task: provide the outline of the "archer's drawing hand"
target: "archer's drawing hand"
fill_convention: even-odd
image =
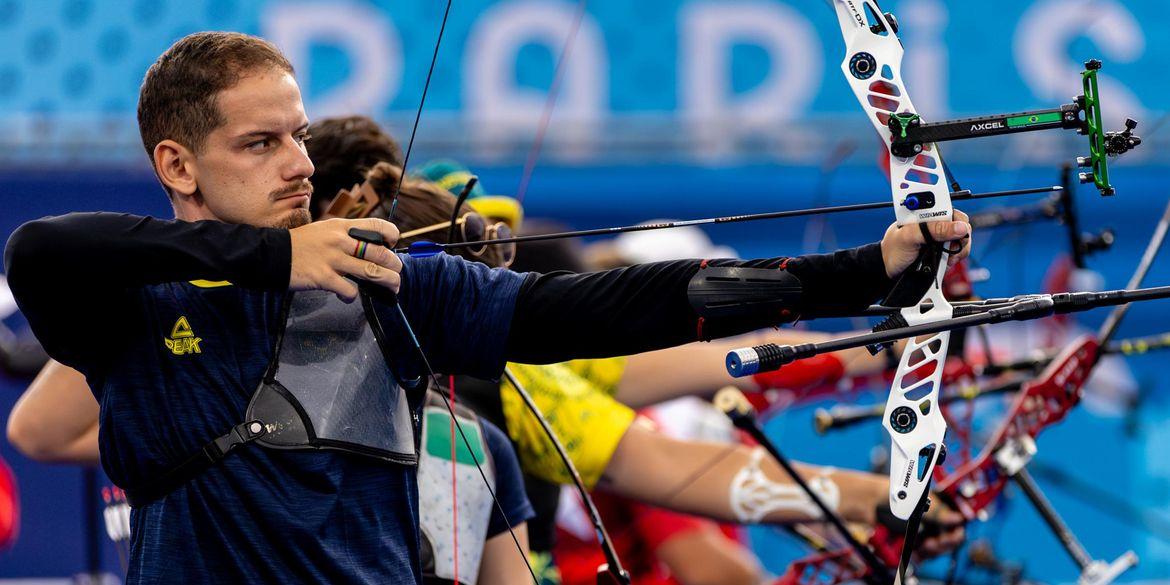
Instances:
[[[881,248],[887,275],[891,278],[897,278],[905,270],[913,264],[923,246],[935,244],[926,242],[920,229],[914,223],[903,226],[892,224],[886,231],[881,243]],[[971,248],[971,226],[968,222],[968,215],[955,209],[953,221],[930,222],[926,224],[933,239],[949,248],[961,247],[960,251],[949,256],[949,265],[953,265],[968,256]]]
[[[365,280],[397,293],[401,284],[400,273],[402,269],[401,259],[390,249],[398,240],[400,230],[393,224],[382,219],[367,218],[363,219],[330,219],[309,224],[290,230],[292,253],[292,266],[289,285],[289,290],[327,290],[337,294],[344,302],[351,302],[358,297],[358,286],[349,277]],[[385,246],[364,243],[348,235],[351,228],[377,232],[385,240]]]

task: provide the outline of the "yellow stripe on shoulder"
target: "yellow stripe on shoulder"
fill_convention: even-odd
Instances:
[[[229,281],[212,281],[199,279],[201,280],[193,280],[188,283],[200,288],[216,288],[230,286],[234,285]]]

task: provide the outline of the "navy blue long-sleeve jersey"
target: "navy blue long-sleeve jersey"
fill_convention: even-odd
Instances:
[[[90,286],[84,281],[60,293],[60,310],[48,315],[68,338],[45,338],[52,351],[83,371],[100,405],[100,442],[104,469],[117,486],[140,486],[240,422],[269,361],[287,287],[287,260],[276,259],[277,267],[228,265],[198,274],[209,280],[120,287]],[[413,468],[331,451],[280,451],[253,447],[240,450],[170,494],[132,512],[132,540],[128,583],[418,583],[417,485]],[[508,325],[523,276],[441,255],[419,261],[405,256],[400,301],[436,363],[447,371],[468,371],[493,378],[502,370]],[[288,234],[210,224],[185,224],[187,230],[220,232],[222,245],[244,251]],[[250,288],[209,279],[243,280]],[[118,259],[132,272],[137,258]],[[20,280],[20,265],[11,272]]]

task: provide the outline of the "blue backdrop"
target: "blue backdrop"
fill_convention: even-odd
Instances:
[[[495,165],[523,161],[567,37],[575,29],[545,155],[571,165],[664,162],[724,164],[746,160],[817,162],[825,145],[852,134],[857,106],[839,77],[843,50],[835,16],[823,0],[668,0],[590,4],[576,30],[576,1],[467,1],[454,4],[428,96],[420,147]],[[443,2],[202,0],[46,1],[2,0],[0,14],[0,162],[63,161],[141,163],[133,116],[138,85],[151,61],[178,37],[199,30],[228,29],[260,34],[279,44],[297,67],[310,115],[367,113],[404,128],[421,96],[444,7]],[[1079,92],[1077,72],[1085,58],[1100,57],[1107,116],[1113,124],[1128,116],[1149,121],[1165,110],[1166,78],[1147,72],[1163,70],[1160,57],[1170,50],[1163,4],[1155,0],[1075,0],[948,2],[941,0],[903,0],[884,4],[900,16],[907,55],[903,70],[920,114],[932,118],[1057,105]],[[975,146],[956,155],[998,158],[1002,150]]]
[[[320,106],[345,90],[366,90],[360,100],[373,114],[413,109],[421,92],[444,2],[200,0],[53,1],[5,0],[0,3],[0,27],[7,40],[0,49],[0,103],[8,116],[24,112],[132,114],[142,74],[157,55],[178,37],[200,30],[236,30],[264,35],[281,45],[299,66],[308,102]],[[813,112],[853,111],[853,99],[835,83],[842,50],[836,20],[823,0],[747,1],[652,0],[642,3],[591,3],[573,48],[574,66],[599,68],[601,88],[591,88],[606,109],[618,112],[680,112],[699,99],[703,89],[686,86],[689,76],[715,72],[722,90],[745,95],[765,87],[777,77],[812,81],[791,89],[792,102],[781,104],[793,118]],[[1163,4],[1155,0],[1078,0],[951,2],[940,0],[902,0],[883,3],[899,15],[911,61],[905,64],[918,97],[933,95],[919,106],[935,115],[1040,104],[1065,82],[1055,78],[1091,54],[1109,62],[1111,76],[1129,90],[1124,97],[1151,107],[1168,82],[1161,76],[1147,74],[1170,49]],[[462,110],[475,103],[476,81],[491,79],[490,85],[543,89],[547,84],[576,9],[577,2],[465,0],[452,8],[428,104],[435,110]],[[384,87],[366,89],[374,75]]]

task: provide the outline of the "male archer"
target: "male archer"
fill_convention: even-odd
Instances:
[[[411,411],[388,412],[394,422],[329,449],[270,448],[287,428],[245,421],[257,397],[295,395],[315,374],[295,367],[308,348],[328,352],[350,340],[312,335],[312,324],[334,325],[357,315],[311,291],[327,291],[348,302],[361,296],[388,331],[381,365],[362,362],[364,375],[409,381],[399,368],[420,362],[400,329],[409,324],[436,371],[498,377],[506,361],[550,363],[574,358],[629,354],[772,326],[795,317],[849,313],[880,298],[927,244],[918,229],[888,228],[881,242],[825,255],[737,262],[675,261],[588,274],[521,274],[489,268],[444,255],[418,260],[353,238],[351,228],[377,232],[391,246],[399,234],[391,223],[374,219],[309,222],[312,165],[304,151],[308,123],[291,65],[272,45],[258,38],[234,33],[198,33],[179,40],[148,70],[140,94],[138,118],[144,146],[175,211],[176,221],[106,213],[74,214],[27,223],[13,234],[4,253],[9,283],[31,326],[52,357],[82,372],[100,404],[102,461],[108,476],[135,496],[129,582],[240,582],[419,583],[417,489],[411,455]],[[734,268],[755,269],[784,293],[769,302],[736,304],[743,291],[705,289],[702,276]],[[967,240],[970,225],[957,221],[930,223],[930,235],[939,242]],[[81,320],[105,333],[97,346],[73,334]],[[714,313],[694,291],[714,294],[735,308]],[[174,352],[175,336],[200,338],[197,351]],[[258,442],[212,458],[223,438],[229,443]],[[339,428],[374,414],[355,409]],[[317,424],[328,412],[297,411]],[[357,280],[372,288],[360,296]],[[386,438],[375,448],[361,442]]]

